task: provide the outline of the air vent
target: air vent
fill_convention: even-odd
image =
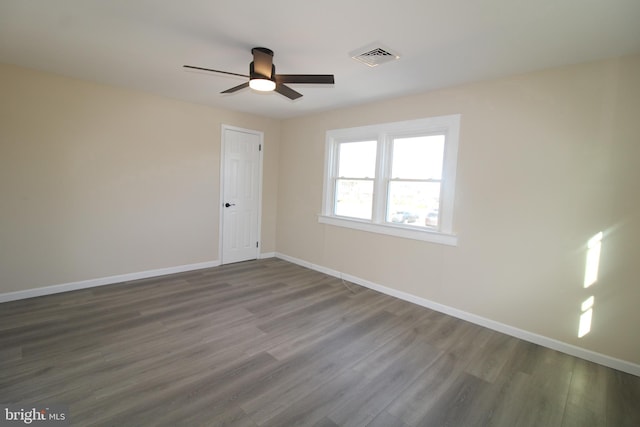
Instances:
[[[400,55],[396,52],[378,43],[375,43],[356,50],[351,52],[348,55],[353,59],[359,61],[370,67],[374,67],[384,63],[394,61],[399,59]]]

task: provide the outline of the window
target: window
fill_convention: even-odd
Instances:
[[[376,159],[377,141],[349,142],[341,143],[337,146],[338,152],[338,172],[335,181],[335,214],[339,216],[367,219],[371,219],[374,181],[376,165]]]
[[[345,227],[452,245],[458,244],[452,229],[454,190],[460,115],[451,115],[417,120],[354,128],[327,131],[323,211],[319,218],[320,222]]]

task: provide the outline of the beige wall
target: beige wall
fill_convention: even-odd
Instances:
[[[355,276],[485,318],[640,365],[640,344],[636,329],[640,323],[640,287],[636,265],[640,257],[640,198],[637,193],[640,180],[640,57],[635,57],[574,66],[468,85],[285,121],[282,128],[278,201],[277,250],[283,254]],[[454,229],[460,240],[456,248],[319,224],[316,218],[321,209],[325,131],[332,129],[456,113],[462,113],[455,208]],[[583,289],[587,240],[599,231],[604,231],[599,281],[589,289]],[[595,298],[592,332],[578,340],[577,333],[581,302],[593,294]]]
[[[221,123],[261,131],[265,133],[262,235],[262,252],[275,251],[278,146],[281,126],[279,121],[195,105],[137,92],[118,89],[9,66],[0,66],[0,293],[197,263],[219,260],[219,176]]]

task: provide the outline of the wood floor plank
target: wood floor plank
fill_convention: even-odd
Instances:
[[[382,411],[370,422],[365,427],[410,427],[400,419],[392,415],[385,411]]]
[[[487,425],[487,419],[492,416],[490,405],[495,395],[495,391],[490,384],[476,377],[462,372],[449,386],[425,415],[414,425],[428,427],[455,426],[478,427]]]
[[[563,418],[562,427],[589,427],[606,426],[606,403],[605,394],[601,391],[607,389],[607,369],[594,363],[581,360],[576,360],[571,379],[567,401]]]
[[[281,411],[265,420],[261,420],[260,425],[277,427],[294,425],[299,426],[311,426],[319,422],[335,407],[343,400],[345,393],[364,381],[364,376],[351,370],[344,370],[342,375],[334,376],[332,380],[326,382],[319,387],[315,388],[301,399],[297,399],[291,404],[287,406]]]
[[[480,352],[474,356],[465,369],[467,373],[494,384],[498,379],[502,371],[516,349],[518,339],[499,333],[492,333]]]
[[[318,345],[303,352],[281,361],[283,368],[274,374],[274,379],[270,383],[268,388],[259,393],[253,393],[250,400],[242,404],[243,408],[256,419],[269,419],[283,407],[290,405],[295,401],[307,395],[336,377],[351,372],[350,367],[359,361],[374,343],[378,325],[388,320],[389,313],[379,312],[331,335]]]
[[[469,323],[279,259],[271,258],[69,292],[0,304],[0,403],[32,404],[68,404],[73,426],[318,426],[396,426],[571,427],[578,426],[637,427],[640,423],[640,379],[492,331]]]
[[[328,418],[326,417],[323,418],[313,425],[313,427],[339,427],[337,424]]]
[[[495,389],[494,400],[490,407],[485,408],[481,416],[486,417],[486,427],[519,426],[521,421],[520,419],[523,413],[531,412],[531,408],[527,406],[530,392],[529,386],[530,380],[530,374],[518,371],[502,380],[499,385],[494,384]],[[486,416],[486,412],[490,412],[489,417]],[[531,415],[535,415],[536,410]],[[537,424],[541,426],[547,424]]]
[[[402,359],[418,350],[420,359],[419,367],[422,368],[416,375],[424,369],[425,369],[441,355],[441,351],[437,349],[426,341],[418,334],[410,328],[405,328],[382,345],[376,349],[372,349],[367,356],[354,365],[353,369],[362,372],[369,378],[378,378],[392,365],[397,365],[399,359],[401,364],[408,363]]]
[[[240,385],[250,386],[257,377],[261,376],[272,367],[276,365],[276,361],[266,353],[263,353],[238,362],[222,369],[194,373],[189,376],[161,377],[149,378],[128,388],[125,392],[119,393],[98,401],[94,405],[82,410],[76,409],[76,417],[81,420],[113,423],[115,425],[131,424],[144,425],[144,421],[160,417],[165,422],[179,423],[194,411],[207,407],[217,408],[217,414],[222,417],[226,416],[227,403],[231,397],[229,392]],[[96,409],[105,409],[97,418]]]
[[[438,357],[439,351],[425,341],[416,336],[405,340],[406,348],[396,352],[395,356],[388,357],[388,361],[385,368],[378,373],[373,375],[359,387],[354,387],[345,394],[344,402],[330,414],[330,418],[340,425],[347,426],[355,426],[366,425],[379,415],[382,409],[386,407],[432,364]],[[378,362],[380,357],[374,357]],[[362,364],[358,365],[363,368]]]
[[[400,418],[406,423],[413,426],[417,425],[437,403],[440,398],[452,385],[463,372],[463,367],[457,366],[453,356],[447,353],[441,353],[439,357],[423,372],[409,384],[409,386],[396,396],[394,400],[385,408],[390,414]]]
[[[540,349],[529,374],[519,370],[515,375],[507,375],[495,385],[501,385],[498,402],[494,407],[492,417],[489,426],[515,425],[522,426],[541,426],[558,427],[562,425],[566,407],[568,394],[576,358],[548,349]]]
[[[640,426],[640,377],[636,377],[629,374],[613,370],[607,370],[608,381],[607,384],[606,407],[606,426],[611,427],[615,426],[624,427]]]
[[[19,360],[23,357],[22,350],[22,346],[8,346],[0,349],[0,363],[5,362],[14,362]]]

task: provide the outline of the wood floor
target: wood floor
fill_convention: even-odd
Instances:
[[[205,270],[0,304],[0,403],[68,405],[73,426],[400,426],[611,427],[640,426],[640,378],[553,351],[351,284],[351,292],[340,280],[275,258],[223,266]]]

